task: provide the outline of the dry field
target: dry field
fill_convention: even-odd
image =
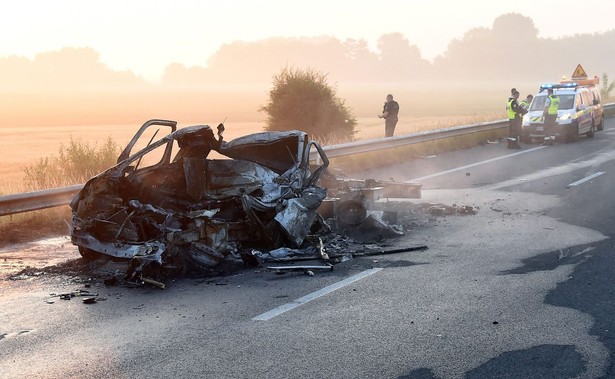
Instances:
[[[213,127],[225,119],[225,140],[263,130],[265,115],[257,109],[267,102],[269,84],[242,87],[209,88],[190,91],[170,90],[161,88],[148,93],[129,94],[125,93],[79,95],[75,94],[4,94],[0,103],[0,149],[2,156],[0,167],[0,195],[25,192],[24,169],[41,159],[57,155],[61,146],[67,146],[72,139],[94,147],[101,146],[109,137],[121,147],[126,144],[143,122],[150,118],[165,118],[177,120],[180,128],[205,122]],[[337,90],[337,94],[357,117],[358,124],[356,138],[360,140],[384,137],[384,121],[375,116],[381,112],[386,93],[392,92],[400,105],[400,119],[395,134],[399,135],[454,126],[501,119],[505,117],[505,103],[510,87],[515,86],[525,95],[538,87],[537,83],[508,83],[479,80],[474,82],[445,83],[431,82],[401,83],[331,83]],[[318,141],[323,145],[337,144],[345,141]]]

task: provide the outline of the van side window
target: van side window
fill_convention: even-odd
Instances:
[[[593,102],[590,96],[589,92],[585,92],[585,91],[581,93],[582,96],[583,104],[589,107],[593,105]]]
[[[546,96],[536,96],[532,102],[530,107],[530,111],[541,111],[544,109],[546,98]]]
[[[576,97],[576,108],[578,111],[581,107],[582,103],[581,97],[582,98],[581,94],[578,94],[580,95]]]

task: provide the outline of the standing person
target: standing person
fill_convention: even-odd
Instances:
[[[557,129],[557,117],[559,105],[560,101],[557,95],[554,95],[552,88],[549,88],[547,92],[548,96],[545,100],[545,106],[543,111],[544,127],[544,131],[545,135],[543,145],[553,145],[555,142],[555,136]]]
[[[525,99],[520,102],[519,105],[523,110],[522,115],[523,115],[529,112],[529,108],[533,99],[533,95],[529,94],[528,94]]]
[[[523,110],[519,105],[517,101],[519,96],[519,92],[515,90],[508,99],[506,108],[508,116],[509,124],[509,135],[507,139],[508,143],[507,148],[510,149],[521,149],[519,142],[519,137],[521,133],[521,117]]]
[[[379,118],[385,118],[385,137],[392,137],[398,120],[399,104],[394,100],[392,94],[388,94],[386,97],[386,102],[384,103],[383,110],[382,114],[378,115]]]

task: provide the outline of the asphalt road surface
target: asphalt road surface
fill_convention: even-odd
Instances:
[[[43,268],[39,273],[0,281],[0,378],[480,378],[615,378],[615,301],[613,241],[615,230],[615,148],[615,121],[611,119],[593,139],[581,138],[578,142],[547,147],[523,144],[523,150],[506,150],[505,144],[487,144],[476,148],[412,160],[406,164],[362,174],[366,177],[423,182],[423,195],[419,202],[473,207],[477,214],[432,215],[393,243],[397,246],[428,245],[428,250],[359,258],[337,265],[335,270],[310,276],[299,273],[277,275],[262,268],[247,269],[232,276],[172,281],[167,288],[112,286],[64,274],[49,274]],[[63,238],[0,250],[0,263],[29,266],[27,259],[14,263],[14,256],[49,256],[47,264],[76,258],[76,249]],[[79,290],[95,292],[100,296],[95,304],[86,304],[77,296],[65,301],[56,295]]]

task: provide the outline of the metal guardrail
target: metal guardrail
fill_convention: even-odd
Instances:
[[[436,140],[475,133],[504,128],[508,127],[508,120],[499,120],[492,122],[487,122],[429,131],[394,137],[390,137],[322,147],[329,158],[361,153]],[[68,205],[77,192],[81,190],[83,184],[71,186],[4,196],[0,196],[0,216],[4,216],[59,206]],[[604,104],[605,112],[615,112],[615,103]],[[317,159],[316,152],[312,152],[310,159]]]
[[[10,215],[25,212],[60,206],[69,204],[72,199],[82,188],[84,184],[72,185],[74,186],[56,188],[52,189],[18,194],[4,196],[0,197],[0,216]]]
[[[479,123],[475,124],[458,126],[450,128],[434,130],[393,137],[385,137],[376,139],[326,146],[322,147],[328,158],[367,152],[420,143],[458,136],[504,128],[508,128],[508,120],[498,120],[498,121]],[[312,152],[310,159],[317,159],[316,153]]]

